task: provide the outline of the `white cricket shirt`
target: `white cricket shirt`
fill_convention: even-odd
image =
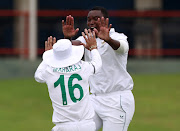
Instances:
[[[60,68],[56,67],[52,67],[48,65],[43,61],[42,62],[37,69],[35,73],[35,79],[37,82],[44,83],[44,82],[48,85],[49,96],[52,102],[53,110],[53,115],[52,120],[54,123],[59,122],[75,122],[79,121],[92,119],[94,114],[94,110],[91,104],[91,102],[89,96],[89,86],[88,81],[89,77],[99,70],[102,64],[100,55],[96,49],[95,49],[91,51],[93,58],[91,62],[87,62],[81,61],[73,65],[66,67]]]
[[[101,56],[102,62],[102,67],[98,73],[90,77],[90,81],[91,93],[97,93],[95,94],[102,93],[107,93],[116,91],[131,90],[133,89],[133,81],[126,68],[128,55],[129,45],[128,46],[127,36],[126,36],[122,33],[116,33],[113,27],[110,31],[110,37],[115,40],[118,40],[120,43],[120,47],[116,50],[112,49],[112,47],[107,43],[99,38],[96,38],[97,42],[97,48]],[[91,61],[92,58],[90,52],[87,50],[85,50],[85,61]],[[83,37],[83,35],[76,39],[86,44],[86,42]]]

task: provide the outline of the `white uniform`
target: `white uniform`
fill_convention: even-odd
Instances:
[[[49,95],[52,102],[53,110],[53,115],[52,120],[56,125],[53,129],[53,131],[58,131],[62,130],[69,131],[84,131],[84,128],[89,128],[89,130],[87,131],[94,131],[95,129],[95,125],[92,118],[93,118],[94,114],[94,110],[90,101],[89,92],[89,87],[88,80],[91,75],[99,70],[101,66],[101,59],[97,50],[95,49],[91,51],[93,58],[91,62],[87,62],[81,61],[73,65],[67,67],[59,68],[52,67],[48,65],[43,61],[42,62],[35,73],[35,77],[36,81],[42,83],[46,82],[46,83],[48,87]]]
[[[103,40],[99,38],[95,39],[97,40],[97,47],[102,59],[102,67],[98,73],[90,77],[90,86],[92,95],[92,99],[93,105],[98,116],[95,116],[95,120],[97,129],[102,125],[102,120],[103,122],[103,131],[107,131],[111,130],[116,131],[126,131],[134,113],[134,99],[133,95],[131,91],[133,88],[133,81],[126,69],[127,60],[129,47],[127,40],[127,36],[123,34],[118,33],[112,28],[110,31],[110,37],[115,40],[117,40],[120,42],[120,46],[117,50],[113,50],[111,46]],[[91,59],[91,55],[89,51],[85,49],[85,61],[90,61]],[[81,35],[80,37],[76,39],[79,40],[83,43],[86,43],[83,37]]]

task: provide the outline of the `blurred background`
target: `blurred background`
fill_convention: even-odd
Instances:
[[[109,11],[110,21],[117,32],[123,33],[128,36],[129,48],[130,46],[127,68],[128,72],[132,75],[135,85],[133,91],[136,102],[136,111],[131,125],[129,131],[139,131],[143,130],[150,131],[176,131],[180,130],[178,122],[180,121],[180,105],[178,100],[180,99],[180,0],[113,0],[109,1],[101,0],[93,0],[89,1],[81,0],[76,1],[72,0],[65,1],[59,0],[3,0],[0,5],[0,86],[1,90],[0,97],[0,124],[1,122],[0,130],[35,130],[49,131],[53,126],[51,120],[52,110],[46,86],[35,82],[33,78],[36,69],[41,61],[44,50],[44,42],[50,35],[58,39],[63,38],[61,22],[68,15],[74,16],[75,22],[75,27],[80,29],[79,33],[74,39],[78,37],[87,25],[86,25],[88,10],[95,6],[103,6]],[[46,88],[37,88],[43,86]]]
[[[10,58],[12,63],[17,60],[25,60],[28,66],[32,66],[37,64],[30,64],[27,62],[36,62],[37,59],[41,57],[44,50],[44,42],[48,36],[53,36],[58,39],[63,38],[61,23],[62,19],[65,19],[67,15],[71,14],[75,19],[75,28],[80,28],[79,34],[74,39],[80,35],[84,28],[87,28],[86,21],[86,17],[88,13],[88,10],[95,6],[104,6],[109,11],[110,21],[117,32],[121,32],[128,36],[130,50],[129,51],[129,66],[131,66],[131,60],[135,63],[139,64],[143,67],[137,68],[130,68],[129,71],[138,72],[146,71],[153,72],[164,70],[166,71],[176,72],[180,70],[179,67],[171,64],[179,62],[180,54],[180,2],[177,0],[130,0],[107,1],[99,0],[85,1],[81,0],[77,1],[69,0],[70,1],[48,0],[7,0],[0,3],[0,61],[2,66]],[[5,70],[8,72],[9,69],[1,69],[4,73],[1,73],[0,78],[8,78],[14,74],[19,75],[26,75],[32,76],[31,71],[21,74],[18,70],[18,74],[14,73],[9,74],[5,73]],[[150,65],[151,70],[147,70],[146,66],[142,66],[145,60],[151,62],[155,61],[155,63],[162,64],[161,68],[155,68]],[[22,67],[23,64],[19,63]],[[166,67],[171,69],[167,70]]]

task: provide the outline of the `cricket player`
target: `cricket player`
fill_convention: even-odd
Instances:
[[[45,51],[43,55],[43,60],[37,69],[34,76],[36,81],[42,83],[46,83],[48,87],[49,96],[52,102],[53,112],[52,121],[55,125],[51,131],[95,131],[95,124],[93,120],[94,110],[90,100],[89,93],[89,85],[88,81],[90,76],[97,73],[100,69],[102,64],[101,58],[97,50],[97,46],[95,32],[90,30],[85,29],[85,34],[83,31],[82,34],[86,41],[86,45],[81,43],[83,45],[77,46],[73,46],[70,40],[66,39],[61,39],[56,42],[53,46],[53,49],[49,48],[50,50]],[[92,56],[92,61],[88,62],[81,61],[84,51],[84,47],[90,51]],[[53,45],[47,45],[48,43],[46,42],[46,48]]]
[[[95,115],[94,120],[96,124],[96,129],[103,127],[103,131],[127,131],[135,110],[135,104],[134,97],[132,93],[133,85],[134,85],[133,80],[129,73],[127,71],[126,66],[128,57],[129,45],[127,40],[127,36],[122,33],[116,32],[114,28],[111,28],[113,24],[109,24],[109,20],[108,13],[106,9],[102,7],[93,7],[89,12],[87,16],[87,25],[90,29],[96,33],[97,48],[101,56],[102,60],[102,67],[98,73],[91,76],[89,80],[90,82],[90,87],[92,95],[91,99],[95,110]],[[80,29],[74,29],[74,18],[70,15],[66,17],[66,22],[62,19],[62,26],[64,37],[70,39],[75,36]],[[87,44],[83,36],[79,36],[76,40],[72,40],[72,43],[77,45],[81,43]],[[85,49],[85,61],[92,61],[92,55],[90,51]]]

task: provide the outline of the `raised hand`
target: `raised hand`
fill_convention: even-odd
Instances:
[[[92,33],[90,29],[87,30],[86,28],[83,33],[82,31],[82,36],[83,36],[86,42],[86,44],[82,43],[81,44],[87,49],[91,51],[93,49],[97,49],[97,45],[95,33],[94,30]]]
[[[98,18],[99,31],[96,29],[93,30],[97,33],[96,34],[99,38],[104,40],[107,41],[110,39],[109,32],[112,26],[112,24],[109,24],[109,18],[106,18],[106,20],[103,16],[100,20],[100,18]]]
[[[56,38],[51,36],[49,37],[48,38],[46,42],[45,40],[45,51],[52,49],[53,46],[56,42]]]
[[[75,31],[74,26],[74,18],[70,15],[66,17],[66,23],[63,19],[62,22],[62,28],[64,36],[64,38],[69,39],[70,39],[74,36],[76,35],[79,30],[79,29],[78,27]]]

